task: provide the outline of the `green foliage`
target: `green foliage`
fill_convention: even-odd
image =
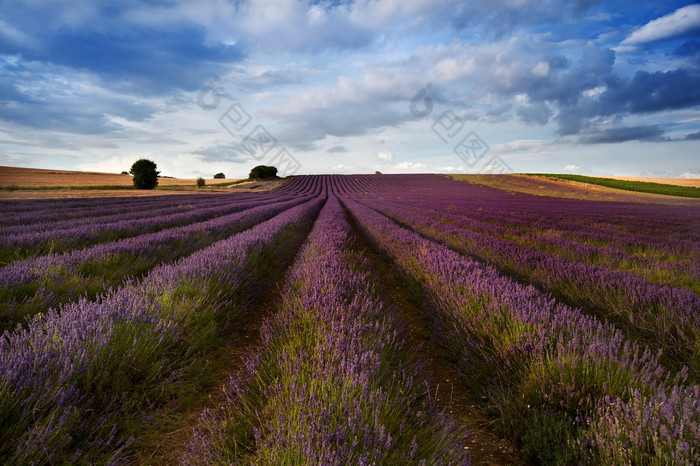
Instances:
[[[250,173],[249,176],[250,179],[255,179],[276,178],[277,176],[277,168],[273,166],[267,166],[261,165],[253,168]]]
[[[591,184],[624,190],[682,197],[700,198],[700,188],[695,187],[681,186],[649,182],[620,180],[598,177],[594,177],[578,175],[558,174],[536,174],[534,175],[550,178],[581,182]]]
[[[204,178],[200,177],[196,180],[197,187],[200,188],[205,186],[205,182]]]
[[[158,183],[158,178],[160,173],[157,169],[157,165],[152,161],[145,159],[140,159],[133,164],[129,172],[133,175],[133,182],[136,189],[153,189],[157,187]]]
[[[225,179],[225,177],[224,173],[216,173],[213,178],[216,179]]]

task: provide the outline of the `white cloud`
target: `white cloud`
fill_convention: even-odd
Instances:
[[[377,154],[380,159],[387,161],[392,161],[393,157],[393,156],[392,152],[386,151],[384,152],[378,152],[378,154]]]
[[[404,161],[393,165],[390,169],[390,173],[466,173],[466,170],[461,166],[456,167],[452,166],[440,166],[428,164],[421,162]]]
[[[622,41],[622,46],[639,45],[680,36],[697,29],[700,29],[700,5],[696,4],[686,6],[679,9],[670,14],[651,21],[640,28],[632,32],[626,39]]]
[[[687,171],[679,175],[679,178],[686,179],[700,179],[700,172]]]
[[[537,63],[537,64],[533,69],[532,71],[533,75],[537,76],[538,77],[544,77],[548,76],[550,69],[550,67],[548,63],[543,61],[541,61]]]
[[[491,148],[490,152],[494,154],[504,154],[518,152],[539,152],[544,149],[545,143],[540,140],[517,140],[506,143],[495,145]]]
[[[565,166],[565,170],[568,171],[576,172],[576,171],[580,170],[581,167],[577,165],[573,164],[569,164]]]

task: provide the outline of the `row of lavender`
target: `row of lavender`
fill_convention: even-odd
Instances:
[[[286,200],[284,196],[276,200],[265,197],[255,202],[232,203],[225,211],[234,212],[204,221],[102,244],[83,249],[18,261],[0,269],[0,330],[12,327],[28,316],[44,312],[50,307],[75,300],[81,296],[94,297],[129,278],[137,278],[161,262],[168,262],[187,255],[237,232],[242,231],[312,197],[308,195]]]
[[[123,219],[125,215],[136,215],[163,208],[197,208],[215,203],[231,201],[236,202],[269,196],[311,194],[318,193],[319,183],[314,177],[300,177],[289,181],[271,192],[236,193],[229,196],[220,194],[180,195],[136,197],[54,199],[15,201],[0,201],[0,210],[4,213],[0,220],[0,234],[15,234],[27,227],[39,229],[46,227],[45,223],[75,222],[84,219],[118,216]]]
[[[590,218],[583,226],[578,223],[581,217],[594,217],[587,212],[567,210],[559,213],[559,223],[550,218],[552,205],[524,201],[519,210],[526,219],[510,217],[506,219],[499,217],[496,206],[472,202],[451,203],[447,204],[414,198],[409,205],[413,210],[430,216],[444,223],[454,223],[473,232],[506,240],[528,248],[559,256],[571,261],[598,266],[611,270],[626,270],[660,284],[689,288],[697,294],[700,290],[700,239],[692,240],[693,228],[700,228],[700,220],[694,217],[683,219],[684,231],[678,231],[678,237],[668,232],[662,237],[656,235],[653,228],[649,234],[634,234],[623,230],[637,228],[630,225],[611,225],[610,218],[615,217],[614,212],[607,212],[607,223]],[[399,200],[391,202],[398,207],[410,207]],[[604,209],[599,205],[594,205],[596,213]]]
[[[27,327],[4,333],[0,339],[0,460],[3,464],[92,463],[118,462],[158,407],[197,387],[207,372],[207,356],[227,331],[235,329],[286,261],[290,259],[307,234],[323,202],[317,197],[295,206],[287,202],[278,204],[279,215],[246,231],[220,241],[174,263],[157,266],[140,282],[131,282],[92,301],[81,299],[32,318]],[[257,222],[274,213],[258,211]]]
[[[692,378],[696,379],[700,373],[700,310],[700,297],[691,290],[653,283],[629,271],[611,270],[577,261],[572,261],[504,239],[497,233],[487,234],[474,231],[471,221],[455,215],[445,217],[441,212],[445,209],[438,200],[423,210],[432,214],[426,215],[410,206],[379,202],[373,204],[376,208],[418,232],[443,243],[458,251],[474,256],[530,283],[573,306],[580,306],[597,315],[615,322],[630,335],[649,345],[660,349],[677,364],[690,366]],[[697,285],[697,279],[688,278]],[[437,220],[434,213],[439,212]]]
[[[126,238],[135,237],[144,234],[204,221],[221,216],[244,210],[263,203],[281,200],[279,196],[269,195],[265,197],[258,196],[250,199],[228,198],[189,207],[183,212],[181,208],[152,209],[128,216],[117,214],[106,216],[89,217],[81,221],[74,220],[68,227],[51,223],[38,229],[29,224],[27,231],[11,234],[3,234],[0,238],[0,261],[7,262],[15,261],[48,253],[54,254]]]
[[[180,196],[158,196],[139,198],[99,198],[101,203],[79,206],[68,205],[59,207],[53,204],[34,204],[34,201],[18,201],[34,206],[28,211],[8,211],[6,216],[0,223],[0,233],[4,235],[22,233],[34,230],[40,230],[54,228],[60,229],[77,225],[83,222],[90,222],[98,219],[109,220],[115,216],[121,219],[131,219],[164,209],[181,210],[189,210],[235,197],[240,200],[240,196],[215,196],[205,195],[184,199]]]
[[[335,197],[330,197],[288,276],[278,313],[263,324],[261,349],[250,357],[243,372],[224,386],[225,404],[203,414],[197,434],[183,462],[187,464],[313,464],[334,465],[357,464],[468,464],[464,443],[467,433],[460,433],[435,407],[431,399],[412,377],[416,367],[406,361],[394,310],[385,306],[373,285],[378,281],[367,258],[362,255],[341,206]]]
[[[659,365],[658,355],[626,339],[620,331],[565,305],[559,304],[533,288],[524,286],[500,275],[494,268],[472,260],[400,226],[373,210],[346,198],[346,204],[363,230],[377,247],[391,258],[423,300],[426,318],[432,322],[434,334],[474,386],[487,399],[493,412],[498,414],[503,428],[521,440],[526,451],[543,463],[652,464],[695,464],[700,458],[700,386],[685,383],[686,370],[674,375]]]

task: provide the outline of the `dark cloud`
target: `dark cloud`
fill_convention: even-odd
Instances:
[[[545,110],[553,105],[557,111],[556,118],[559,135],[575,135],[589,128],[598,119],[605,117],[621,118],[634,114],[649,114],[663,111],[695,107],[700,104],[700,71],[685,69],[651,72],[639,71],[629,78],[620,76],[614,70],[615,52],[609,49],[600,48],[592,43],[587,43],[579,65],[568,69],[561,67],[557,70],[550,69],[548,76],[538,79],[530,77],[523,78],[511,95],[520,92],[527,94],[532,105],[519,107],[515,113],[524,121],[533,124],[545,124],[550,117]]]
[[[328,153],[345,153],[347,152],[347,148],[343,145],[338,145],[336,146],[331,147],[325,151]]]
[[[551,57],[547,59],[550,69],[550,74],[544,78],[523,83],[531,87],[524,89],[533,101],[553,101],[561,105],[573,105],[578,103],[583,92],[606,84],[610,80],[615,60],[615,51],[601,48],[589,41],[584,47],[580,65],[573,68],[568,68],[569,62],[561,57]]]
[[[700,104],[700,74],[693,73],[685,69],[677,69],[664,72],[651,73],[644,71],[637,72],[633,78],[627,80],[621,79],[610,82],[607,90],[600,96],[601,114],[626,113],[648,113],[681,108],[689,108]]]
[[[197,89],[213,76],[226,70],[229,64],[241,61],[246,56],[241,46],[216,43],[208,40],[206,29],[183,20],[176,28],[169,24],[144,26],[132,23],[125,19],[126,10],[137,7],[129,4],[113,7],[83,4],[73,5],[66,2],[53,2],[40,7],[20,4],[2,9],[4,20],[21,28],[27,38],[21,39],[0,35],[0,53],[22,56],[25,61],[55,65],[88,72],[98,76],[112,88],[144,95],[164,94],[176,89],[191,91]]]
[[[595,144],[620,143],[630,141],[661,141],[665,140],[664,135],[665,132],[661,126],[657,125],[650,125],[648,126],[618,127],[586,132],[579,136],[578,141],[584,144]]]
[[[700,140],[700,131],[697,132],[688,134],[687,134],[684,139],[687,140]]]
[[[521,120],[528,124],[534,124],[543,125],[547,123],[553,114],[551,108],[546,103],[538,103],[530,105],[518,107],[517,113]]]
[[[159,31],[140,28],[126,28],[133,30],[126,32],[123,28],[112,34],[98,33],[90,30],[59,34],[52,38],[46,54],[33,54],[35,59],[95,73],[114,87],[121,88],[137,94],[154,94],[165,93],[175,89],[196,90],[213,75],[225,70],[225,64],[241,60],[244,56],[240,49],[220,45],[215,47],[204,46],[204,33],[191,29],[172,31]]]

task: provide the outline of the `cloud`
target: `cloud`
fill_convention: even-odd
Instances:
[[[239,144],[218,144],[218,143],[212,146],[203,147],[188,153],[194,155],[203,160],[209,162],[215,162],[220,161],[236,163],[243,163],[248,162],[251,158]]]
[[[628,80],[620,79],[610,82],[608,88],[600,97],[600,101],[606,109],[608,114],[629,112],[630,113],[647,113],[679,108],[686,108],[700,104],[700,74],[684,69],[654,72],[638,71],[633,78]]]
[[[337,145],[331,147],[326,150],[327,153],[344,153],[348,152],[347,148],[343,145]]]
[[[142,25],[129,20],[130,4],[117,4],[109,9],[100,7],[96,2],[83,2],[79,4],[60,0],[55,2],[31,2],[2,9],[3,20],[20,28],[21,34],[14,28],[0,27],[0,48],[6,53],[24,56],[25,61],[70,68],[98,76],[113,89],[142,95],[165,94],[175,89],[192,91],[198,89],[213,75],[223,73],[231,63],[240,62],[246,55],[242,47],[207,41],[207,29],[198,26],[189,18],[182,18],[177,28],[162,24]]]
[[[690,33],[700,31],[700,5],[694,4],[680,8],[672,13],[656,19],[649,22],[640,28],[632,32],[621,44],[626,46],[639,45],[685,36]]]
[[[553,114],[553,112],[550,107],[544,102],[518,107],[517,113],[521,120],[522,121],[528,124],[545,125]]]
[[[568,171],[576,172],[576,171],[580,170],[581,167],[577,165],[573,164],[569,164],[565,166],[565,170]]]
[[[697,132],[688,134],[687,134],[684,139],[687,140],[700,140],[700,131]]]
[[[117,115],[126,120],[137,122],[144,122],[157,112],[164,109],[158,99],[151,100],[146,98],[133,99],[131,95],[121,93],[104,86],[99,78],[89,73],[75,70],[65,66],[22,60],[17,60],[12,68],[5,67],[4,76],[6,80],[0,86],[2,93],[0,100],[0,120],[8,121],[34,129],[51,130],[75,134],[100,134],[113,133],[117,138],[124,128],[108,116]]]
[[[691,171],[685,172],[679,175],[679,178],[686,179],[700,179],[700,170],[696,171]]]
[[[508,143],[496,145],[490,148],[490,152],[494,154],[503,154],[519,152],[538,152],[543,150],[545,143],[540,140],[516,140]]]
[[[663,141],[665,132],[661,126],[657,125],[649,125],[647,126],[617,127],[600,129],[590,129],[575,138],[576,141],[583,144],[597,144],[620,143],[628,141]]]
[[[404,161],[390,166],[389,171],[393,173],[466,173],[464,167],[444,166],[440,166],[429,164],[422,162]]]
[[[392,152],[386,151],[382,151],[384,152],[378,152],[377,154],[378,158],[379,158],[385,161],[392,161],[393,157],[393,156]]]

